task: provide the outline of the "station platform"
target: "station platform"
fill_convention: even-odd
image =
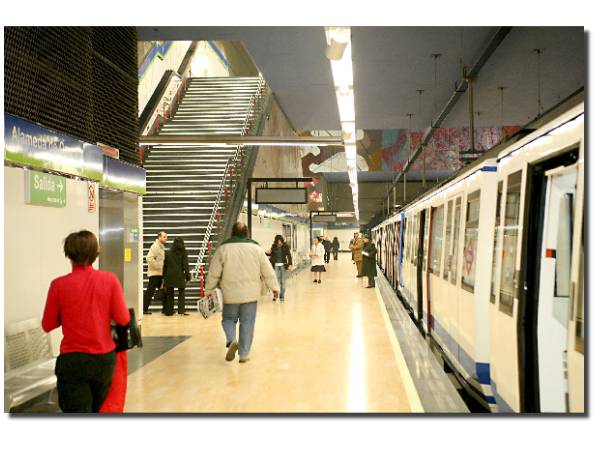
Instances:
[[[285,303],[264,298],[259,303],[253,344],[249,363],[225,362],[225,343],[218,313],[206,320],[199,314],[167,317],[156,313],[144,317],[142,328],[145,342],[141,355],[131,351],[126,409],[130,413],[362,413],[468,412],[424,343],[423,339],[411,333],[409,319],[404,310],[406,323],[401,321],[386,302],[385,278],[379,276],[376,289],[364,289],[349,255],[341,255],[338,261],[331,260],[321,284],[314,284],[308,268],[288,278]],[[412,348],[408,358],[404,357],[401,341]]]

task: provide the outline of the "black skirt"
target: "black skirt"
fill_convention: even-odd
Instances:
[[[326,272],[326,269],[324,265],[315,265],[311,267],[311,272]]]

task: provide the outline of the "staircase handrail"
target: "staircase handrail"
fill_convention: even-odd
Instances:
[[[204,265],[204,257],[210,258],[209,243],[211,243],[212,232],[221,206],[221,200],[226,189],[227,177],[231,177],[230,171],[240,162],[243,157],[242,145],[238,145],[234,156],[228,160],[221,181],[215,204],[213,206],[204,237],[201,244],[197,260],[192,271],[192,278],[196,281],[201,281],[201,293],[202,293],[204,279],[208,262]],[[263,106],[261,101],[266,85],[265,81],[260,75],[258,85],[248,105],[241,135],[245,135],[251,128],[250,122],[251,117],[260,114]],[[233,198],[233,192],[230,192],[230,198]],[[236,189],[239,185],[236,178]]]
[[[231,162],[231,157],[226,164],[225,169],[217,195],[217,198],[213,206],[204,237],[201,244],[198,256],[197,261],[192,272],[192,276],[195,281],[200,280],[201,267],[203,266],[203,260],[206,254],[214,225],[226,184],[227,175]]]

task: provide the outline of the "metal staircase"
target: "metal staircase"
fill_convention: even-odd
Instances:
[[[194,272],[193,280],[186,287],[186,309],[192,309],[199,298],[206,260],[211,251],[211,244],[219,230],[219,224],[234,193],[233,176],[238,179],[244,163],[244,152],[239,146],[178,144],[178,145],[153,145],[144,164],[146,171],[147,194],[143,198],[144,254],[144,275],[147,267],[145,257],[158,232],[164,230],[169,234],[168,248],[176,236],[183,237],[188,252],[190,265]],[[261,113],[265,88],[264,79],[255,77],[239,78],[188,78],[180,103],[176,105],[171,120],[165,119],[157,135],[243,135],[257,133],[256,116]],[[161,305],[151,304],[151,310],[160,309]],[[144,277],[144,291],[147,285],[148,278]]]

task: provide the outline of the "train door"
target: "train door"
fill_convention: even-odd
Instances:
[[[399,290],[404,287],[403,274],[402,270],[404,251],[404,240],[406,224],[405,219],[404,212],[400,213],[399,230],[399,248],[397,266],[398,264],[398,276]]]
[[[522,412],[567,412],[566,359],[569,298],[573,240],[573,225],[577,175],[576,165],[578,149],[574,149],[558,157],[530,167],[528,171],[525,224],[527,224],[523,238],[523,249],[525,253],[520,267],[525,277],[519,287],[523,300],[519,309],[519,341],[521,400]]]
[[[540,412],[566,412],[567,387],[565,379],[569,296],[570,286],[573,225],[577,172],[575,166],[561,167],[549,170],[545,172],[546,194],[546,205],[543,226],[543,241],[540,258],[541,266],[539,273],[538,318],[537,340],[538,344],[539,394]]]
[[[419,214],[417,243],[417,269],[416,273],[417,295],[417,299],[418,321],[423,323],[425,305],[424,304],[424,286],[423,279],[424,257],[424,240],[425,216],[425,210],[422,210]]]
[[[567,357],[568,381],[568,412],[585,413],[585,322],[584,309],[585,287],[585,256],[584,183],[584,168],[583,149],[580,149],[580,155],[577,184],[578,188],[575,205],[573,250],[570,297]]]

